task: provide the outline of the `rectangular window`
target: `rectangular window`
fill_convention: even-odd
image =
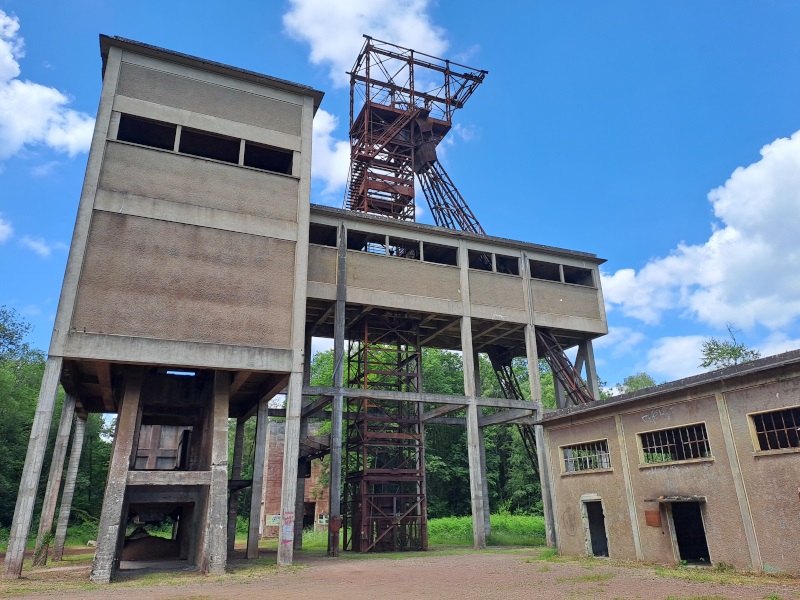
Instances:
[[[563,447],[562,449],[564,461],[564,472],[568,473],[612,468],[609,454],[607,440],[596,441]]]
[[[168,150],[174,150],[175,138],[177,129],[176,125],[130,115],[122,113],[120,117],[120,121],[117,136],[117,140],[125,141],[147,146]]]
[[[530,260],[530,278],[547,280],[561,282],[561,277],[559,264],[534,260]]]
[[[309,243],[314,244],[335,247],[337,246],[337,231],[336,227],[332,226],[311,223],[309,227]]]
[[[484,252],[473,250],[468,250],[469,268],[479,270],[492,271],[492,253]]]
[[[386,254],[386,239],[384,235],[373,234],[350,229],[347,233],[347,246],[348,250],[354,250],[367,252],[377,254]]]
[[[184,128],[181,133],[179,152],[196,156],[213,159],[235,164],[239,164],[240,139],[232,138]]]
[[[439,264],[457,266],[457,248],[453,247],[438,245],[425,242],[423,247],[424,251],[424,261]]]
[[[757,444],[757,450],[762,451],[795,448],[800,448],[800,407],[794,407],[785,409],[750,415],[754,427]]]
[[[594,286],[594,282],[591,269],[589,269],[564,265],[563,268],[564,278],[564,282],[572,284],[592,287]]]
[[[245,142],[244,165],[255,168],[286,174],[291,174],[292,168],[293,153],[250,142]]]
[[[708,458],[712,456],[708,440],[705,424],[696,424],[682,427],[643,433],[639,434],[643,456],[643,464],[654,464],[704,458]]]
[[[496,269],[498,273],[514,275],[519,276],[519,260],[517,257],[498,255],[495,255]]]
[[[419,259],[420,251],[419,241],[390,237],[389,240],[388,252],[390,256],[396,256],[401,258],[414,259]]]

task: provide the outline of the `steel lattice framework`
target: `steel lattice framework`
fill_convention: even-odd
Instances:
[[[407,220],[415,220],[415,194],[414,175],[418,176],[436,224],[441,226],[479,233],[485,233],[437,158],[436,147],[450,130],[454,112],[462,107],[485,77],[486,72],[365,36],[366,40],[351,72],[350,125],[351,161],[345,204],[349,209]]]

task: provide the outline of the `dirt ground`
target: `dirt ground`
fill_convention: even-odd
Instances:
[[[499,549],[482,552],[434,553],[363,558],[359,556],[330,559],[318,553],[298,553],[295,567],[280,569],[274,566],[274,552],[256,561],[230,560],[230,574],[218,577],[205,577],[188,570],[168,573],[151,568],[124,572],[119,581],[109,586],[89,585],[87,564],[24,572],[25,578],[17,581],[0,580],[0,598],[57,597],[62,600],[121,598],[146,598],[150,600],[202,600],[220,598],[247,600],[269,597],[338,600],[345,598],[384,599],[410,598],[446,600],[545,598],[549,600],[594,598],[601,599],[681,599],[704,600],[734,599],[787,600],[800,598],[800,580],[786,577],[752,576],[706,569],[683,568],[670,570],[603,559],[569,559],[541,557],[542,549]]]

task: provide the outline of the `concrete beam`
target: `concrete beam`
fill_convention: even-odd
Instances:
[[[447,404],[423,413],[420,418],[423,423],[425,423],[433,420],[455,411],[465,408],[468,404]]]
[[[154,470],[152,471],[129,471],[127,475],[127,485],[146,486],[199,485],[209,485],[212,480],[211,471],[186,471],[164,470]]]
[[[535,416],[536,412],[536,409],[510,409],[486,416],[484,416],[479,419],[479,423],[481,428],[493,425],[505,423],[514,422],[523,417]]]
[[[501,398],[484,398],[480,397],[472,399],[465,396],[456,396],[427,393],[400,392],[385,390],[376,390],[349,388],[341,388],[340,394],[346,398],[360,398],[407,402],[421,402],[435,404],[460,405],[466,405],[473,401],[479,406],[502,408],[524,408],[531,409],[532,401]],[[337,387],[306,386],[303,390],[303,395],[310,396],[333,395],[337,393]]]

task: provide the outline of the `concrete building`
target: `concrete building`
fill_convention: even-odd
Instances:
[[[741,569],[800,573],[797,541],[800,536],[800,351],[794,351],[585,405],[559,410],[541,419],[549,461],[558,549],[561,554],[604,556],[661,563],[728,564]]]
[[[313,452],[308,426],[312,420],[330,420],[330,546],[337,550],[342,504],[342,456],[360,431],[343,425],[343,406],[348,403],[369,415],[403,405],[403,433],[364,433],[401,447],[409,468],[387,463],[385,472],[404,472],[401,513],[416,519],[394,539],[401,540],[413,528],[425,544],[424,425],[437,422],[466,426],[475,546],[485,547],[489,512],[482,427],[504,423],[531,423],[540,411],[538,357],[577,346],[576,371],[588,381],[588,396],[599,397],[591,340],[607,332],[597,255],[395,220],[353,211],[309,205],[312,118],[323,94],[308,87],[124,39],[102,36],[103,89],[56,321],[10,537],[4,576],[19,577],[58,384],[62,384],[76,413],[117,413],[118,420],[91,580],[108,583],[118,565],[126,525],[133,517],[146,521],[169,516],[176,520],[181,558],[209,573],[224,572],[238,493],[249,488],[251,507],[247,557],[258,556],[268,415],[283,417],[285,429],[281,481],[279,565],[290,565],[297,538],[305,478],[297,474]],[[481,397],[475,358],[482,352],[505,360],[525,356],[529,363],[530,399]],[[465,396],[422,393],[418,356],[425,346],[462,351]],[[372,508],[386,517],[370,525],[362,510],[367,502],[357,489],[371,474],[362,474],[347,494],[345,537],[356,545],[383,541],[398,519],[376,503]],[[405,352],[395,374],[404,384],[365,389],[378,375],[364,357],[375,335]],[[330,387],[308,386],[311,336],[333,338],[335,370]],[[254,479],[241,480],[244,422],[256,418]],[[164,448],[152,438],[155,425],[182,431],[170,456],[157,456]],[[45,506],[56,508],[64,452],[51,466]],[[237,420],[232,465],[228,465],[228,418]],[[64,411],[58,440],[69,440],[72,412]],[[269,409],[269,399],[285,391],[285,409]],[[54,519],[48,509],[41,516],[40,541]],[[553,516],[545,493],[549,540],[553,535]],[[359,375],[345,379],[346,363]]]

